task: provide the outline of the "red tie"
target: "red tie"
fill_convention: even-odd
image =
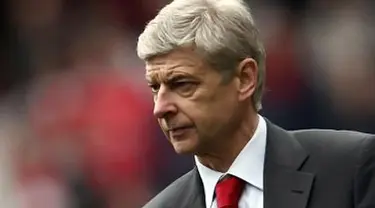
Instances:
[[[215,191],[218,208],[238,208],[239,200],[241,196],[243,190],[245,186],[245,182],[242,180],[234,176],[229,176],[218,182],[215,188]]]

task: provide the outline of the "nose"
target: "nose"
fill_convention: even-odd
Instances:
[[[154,108],[153,113],[155,117],[159,119],[161,118],[165,118],[167,115],[176,113],[177,112],[177,108],[175,104],[172,100],[168,93],[161,88],[160,89],[158,93],[155,97],[154,104]]]

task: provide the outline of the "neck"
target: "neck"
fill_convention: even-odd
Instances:
[[[209,147],[210,150],[206,152],[201,154],[197,154],[198,160],[205,166],[222,173],[227,172],[230,167],[236,158],[245,146],[249,141],[253,135],[258,125],[259,119],[257,113],[251,113],[251,115],[246,117],[240,124],[238,128],[234,132],[231,136],[224,138],[220,141],[216,141],[216,146],[213,145]]]

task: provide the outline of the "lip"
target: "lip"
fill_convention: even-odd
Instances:
[[[180,137],[186,133],[186,131],[187,131],[192,128],[194,127],[192,126],[182,126],[184,127],[179,127],[171,128],[167,131],[169,132],[171,136],[176,137]]]
[[[174,132],[175,131],[187,129],[193,127],[191,126],[180,126],[182,127],[177,127],[169,128],[168,131],[170,132]]]

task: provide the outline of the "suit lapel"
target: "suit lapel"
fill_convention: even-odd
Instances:
[[[286,131],[274,125],[267,120],[267,142],[264,175],[264,208],[305,208],[307,205],[311,189],[314,179],[314,175],[310,173],[301,172],[300,169],[308,158],[308,154],[294,137]]]
[[[204,195],[203,183],[202,182],[200,176],[196,167],[192,170],[192,177],[188,184],[186,184],[185,190],[186,195],[181,197],[183,197],[180,202],[178,202],[176,207],[191,208],[205,208]]]

